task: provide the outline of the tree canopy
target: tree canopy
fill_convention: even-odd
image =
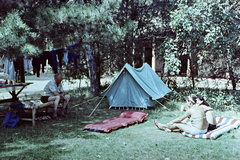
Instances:
[[[192,76],[196,76],[197,65],[201,65],[202,60],[208,60],[208,58],[213,56],[216,58],[226,59],[226,62],[228,66],[228,70],[231,72],[233,65],[237,63],[235,54],[239,49],[239,10],[233,9],[237,4],[230,1],[226,2],[218,1],[213,1],[209,0],[205,2],[196,2],[191,4],[185,3],[179,3],[176,9],[171,12],[171,20],[170,25],[176,36],[166,38],[159,48],[159,54],[164,57],[166,66],[171,70],[170,74],[174,75],[179,72],[180,60],[177,58],[181,55],[189,55],[192,61],[191,65],[192,69]],[[230,78],[233,80],[233,77]]]

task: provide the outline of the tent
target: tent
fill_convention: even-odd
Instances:
[[[130,64],[125,64],[124,66],[119,73],[108,87],[101,95],[102,96],[106,96],[108,99],[110,107],[108,108],[117,107],[131,107],[138,108],[143,109],[141,108],[147,109],[148,107],[152,107],[158,102],[154,101],[161,98],[165,95],[171,91],[163,82],[160,78],[152,69],[146,62],[141,68],[136,69],[129,65]]]

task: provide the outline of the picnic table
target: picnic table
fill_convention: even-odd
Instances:
[[[6,99],[2,99],[1,97],[0,102],[0,103],[13,102],[17,102],[19,98],[18,97],[18,96],[25,87],[31,84],[34,84],[31,82],[27,82],[29,83],[24,83],[8,84],[0,84],[0,93],[10,92],[9,93],[11,94],[12,98]]]

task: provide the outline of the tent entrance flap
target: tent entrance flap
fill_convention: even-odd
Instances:
[[[133,68],[129,64],[125,64],[125,65],[122,69],[117,76],[104,92],[100,95],[107,97],[109,102],[110,108],[113,107],[129,107],[144,108],[146,109],[153,106],[157,103],[155,100],[161,98],[168,93],[172,91],[164,84],[160,78],[152,69],[146,62],[141,68],[137,69]]]

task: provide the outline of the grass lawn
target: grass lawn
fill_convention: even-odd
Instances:
[[[154,118],[160,122],[165,123],[182,114],[179,110],[180,102],[168,102],[164,104],[171,110],[163,109],[160,105],[153,108],[155,109],[141,111],[149,114],[143,123],[136,124],[107,133],[103,133],[86,131],[82,129],[85,125],[118,116],[124,110],[112,110],[108,109],[108,103],[106,99],[102,101],[99,107],[90,118],[88,116],[92,111],[100,99],[83,103],[83,100],[76,96],[72,96],[70,107],[79,104],[79,105],[69,110],[69,118],[64,118],[60,121],[49,120],[43,121],[37,121],[36,127],[32,127],[30,122],[23,122],[15,129],[0,128],[0,159],[62,159],[81,159],[86,160],[103,159],[107,159],[111,160],[116,159],[147,159],[165,160],[180,159],[209,159],[213,160],[228,159],[228,160],[239,159],[240,155],[240,129],[233,130],[229,133],[224,134],[215,140],[197,139],[185,137],[180,132],[169,133],[159,130],[154,124]],[[216,111],[216,116],[239,119],[240,113],[228,111]],[[4,117],[1,113],[0,122],[1,124]],[[4,112],[2,108],[1,112]]]

